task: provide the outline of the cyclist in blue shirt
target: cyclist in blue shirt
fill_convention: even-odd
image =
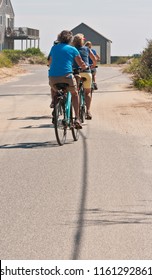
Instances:
[[[73,35],[71,31],[63,30],[58,36],[57,41],[58,39],[58,44],[55,44],[51,49],[49,55],[48,63],[50,67],[49,72],[49,84],[51,88],[52,102],[53,106],[54,98],[57,89],[56,88],[55,84],[58,83],[66,83],[69,85],[68,90],[71,92],[72,96],[72,103],[74,108],[75,114],[75,122],[78,128],[82,128],[79,118],[79,97],[78,93],[76,80],[73,74],[73,65],[74,61],[83,69],[87,69],[87,66],[82,59],[80,55],[80,54],[76,48],[70,45],[72,41],[73,37]]]
[[[74,36],[73,42],[73,46],[75,46],[79,52],[81,56],[82,59],[89,68],[90,69],[85,70],[80,73],[81,76],[86,78],[86,80],[83,84],[85,93],[85,99],[87,110],[86,115],[86,119],[91,120],[92,118],[91,111],[90,113],[91,101],[91,90],[92,78],[90,66],[89,59],[89,57],[92,61],[92,65],[91,67],[95,67],[96,65],[96,59],[92,51],[88,47],[84,46],[84,41],[85,39],[83,34],[79,33]],[[73,66],[74,68],[78,68],[77,61]]]

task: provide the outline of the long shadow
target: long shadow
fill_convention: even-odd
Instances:
[[[0,97],[8,97],[17,96],[15,97],[20,96],[45,96],[43,95],[48,96],[50,96],[50,93],[44,93],[46,94],[42,93],[35,93],[31,94],[33,93],[28,94],[30,93],[20,94],[15,94],[11,93],[13,94],[0,94]]]
[[[132,90],[133,89],[129,89],[127,90],[96,90],[95,94],[96,93],[112,93],[125,92],[131,92]]]
[[[81,197],[79,209],[79,214],[77,222],[77,227],[74,240],[73,250],[71,258],[72,260],[76,260],[79,259],[81,244],[83,235],[84,225],[84,219],[86,200],[87,196],[88,180],[88,153],[86,139],[87,139],[81,132],[81,134],[83,141],[83,161],[82,172],[83,170],[82,179],[82,186],[81,191],[82,189],[81,196]]]
[[[0,149],[32,149],[45,148],[58,147],[58,145],[55,140],[54,142],[52,141],[49,142],[29,142],[25,143],[9,144],[5,144],[0,146]]]
[[[32,125],[24,127],[19,128],[21,129],[32,129],[45,128],[54,128],[54,125],[52,124],[44,124],[42,125],[34,126]]]
[[[39,120],[44,119],[48,119],[52,118],[48,115],[44,116],[30,116],[22,118],[21,117],[17,117],[8,119],[9,120]]]
[[[84,227],[97,226],[107,226],[118,225],[123,224],[121,225],[134,224],[139,225],[148,224],[152,224],[152,211],[124,211],[126,210],[118,211],[112,210],[114,211],[109,211],[102,209],[85,209],[85,215],[86,219],[84,221],[83,225]]]

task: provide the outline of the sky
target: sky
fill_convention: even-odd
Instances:
[[[126,56],[141,53],[147,45],[147,40],[152,40],[152,0],[92,0],[94,1],[86,0],[30,0],[25,1],[17,0],[11,0],[15,15],[15,27],[27,27],[40,30],[40,49],[47,55],[49,52],[54,40],[56,40],[58,34],[64,29],[71,30],[83,22],[84,23],[102,35],[112,41],[111,48],[111,56]]]

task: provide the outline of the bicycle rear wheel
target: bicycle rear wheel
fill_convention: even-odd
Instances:
[[[61,146],[65,143],[66,139],[67,131],[67,126],[65,122],[65,105],[64,100],[59,98],[55,98],[54,115],[54,125],[56,138],[59,145]]]
[[[84,123],[85,117],[85,102],[84,95],[84,91],[82,88],[80,94],[79,92],[80,102],[80,109],[79,107],[80,113],[79,112],[80,115],[80,119],[82,123]]]
[[[73,107],[71,103],[71,109],[70,113],[71,117],[70,115],[71,122],[70,120],[71,124],[71,130],[74,141],[78,141],[79,137],[79,129],[76,128],[74,122],[75,118],[72,116],[74,116]]]

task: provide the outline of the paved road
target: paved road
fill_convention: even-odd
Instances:
[[[78,142],[73,142],[69,131],[67,143],[62,147],[58,147],[54,134],[54,130],[49,117],[50,113],[49,107],[50,99],[46,68],[41,66],[30,66],[28,75],[24,75],[0,86],[0,188],[1,192],[0,201],[0,221],[1,227],[0,240],[0,259],[115,259],[152,259],[152,171],[151,167],[152,161],[152,99],[149,95],[133,90],[128,77],[120,71],[119,67],[99,67],[97,77],[99,89],[94,93],[92,105],[93,120],[85,123]]]

